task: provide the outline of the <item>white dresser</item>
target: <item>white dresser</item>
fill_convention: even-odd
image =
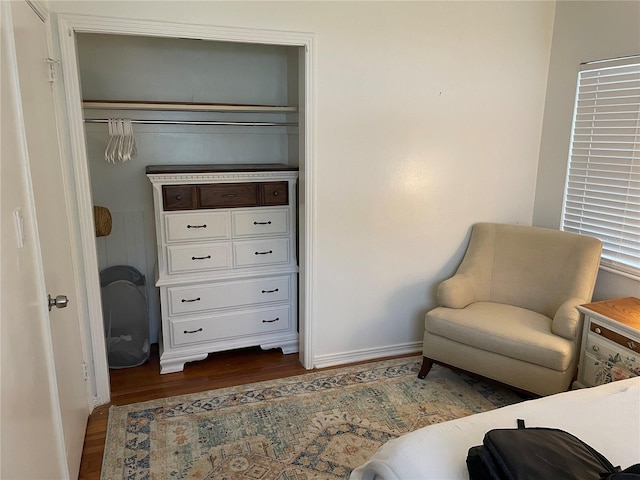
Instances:
[[[277,164],[263,165],[151,165],[145,169],[153,187],[158,259],[156,286],[160,289],[162,328],[160,347],[161,373],[171,373],[183,370],[185,362],[202,360],[211,352],[258,345],[264,348],[282,348],[284,353],[298,352],[297,313],[297,238],[296,203],[297,167]]]
[[[588,304],[578,307],[585,317],[582,341],[582,346],[577,380],[574,385],[577,388],[594,386],[640,375],[640,299],[631,297],[608,300]]]

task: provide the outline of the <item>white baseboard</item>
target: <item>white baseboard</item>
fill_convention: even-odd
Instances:
[[[370,360],[399,355],[412,354],[422,354],[423,341],[416,342],[366,349],[352,351],[334,354],[322,355],[314,357],[314,364],[315,368],[321,368]]]

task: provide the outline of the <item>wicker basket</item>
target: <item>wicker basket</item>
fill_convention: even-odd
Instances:
[[[97,237],[107,236],[111,233],[112,225],[112,219],[111,214],[108,208],[100,206],[94,206],[94,216],[95,232]]]

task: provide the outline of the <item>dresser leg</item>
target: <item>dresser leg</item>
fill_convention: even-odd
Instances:
[[[186,355],[178,357],[170,357],[165,355],[161,355],[160,362],[161,371],[159,372],[162,374],[174,373],[183,371],[185,363],[193,361],[203,360],[208,357],[208,353],[202,353],[200,354],[194,354]]]
[[[267,350],[275,348],[281,348],[284,355],[288,354],[297,353],[299,350],[299,343],[298,336],[296,335],[289,339],[281,339],[268,343],[261,343],[260,346],[263,350]]]

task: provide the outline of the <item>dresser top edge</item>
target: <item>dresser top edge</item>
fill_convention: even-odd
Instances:
[[[298,171],[298,167],[284,164],[278,164],[273,163],[269,164],[205,164],[195,165],[191,164],[187,165],[170,164],[162,165],[147,165],[145,170],[147,175],[160,174],[177,174],[218,173],[241,172],[271,172],[294,171]]]
[[[625,297],[589,303],[581,306],[581,310],[595,313],[614,320],[637,330],[640,330],[640,299],[635,297]]]

